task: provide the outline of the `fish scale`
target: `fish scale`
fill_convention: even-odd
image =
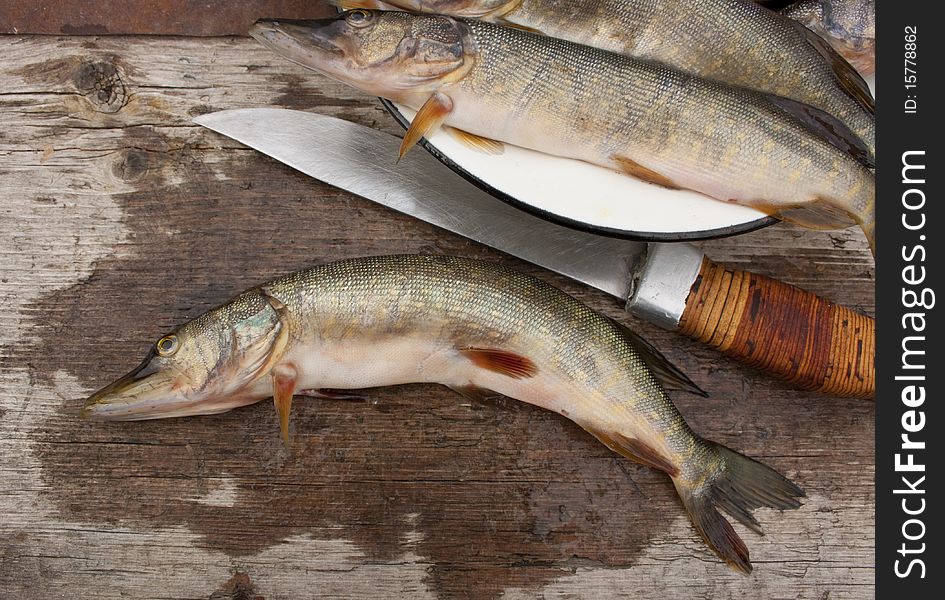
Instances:
[[[668,364],[662,355],[627,329],[540,280],[492,263],[448,256],[400,255],[343,260],[291,274],[253,289],[191,321],[158,342],[139,369],[90,396],[83,415],[99,420],[130,420],[217,413],[273,396],[284,438],[288,439],[288,417],[294,392],[338,398],[338,393],[321,391],[421,382],[442,384],[476,399],[501,394],[565,415],[620,455],[668,473],[698,530],[725,561],[746,572],[752,569],[747,548],[716,507],[760,532],[751,510],[758,507],[797,508],[802,490],[772,469],[693,433],[660,384],[660,380],[694,389],[694,384]],[[172,340],[173,351],[161,351],[164,340]]]
[[[468,21],[476,46],[475,65],[463,79],[442,89],[456,104],[456,113],[446,123],[472,133],[620,169],[613,157],[623,156],[656,171],[681,186],[709,193],[719,199],[763,200],[766,204],[794,205],[812,198],[848,199],[848,210],[869,221],[868,209],[873,197],[873,175],[865,165],[815,134],[764,95],[699,78],[652,63],[637,61],[601,50],[475,21]],[[490,115],[509,115],[500,128],[489,123]],[[705,135],[708,124],[725,135]],[[761,168],[763,158],[781,169]],[[496,81],[504,82],[496,94]]]
[[[835,118],[815,108],[781,97],[733,86],[651,62],[521,30],[473,20],[395,12],[355,10],[332,20],[294,22],[261,19],[250,34],[293,61],[419,111],[405,137],[401,153],[436,128],[444,125],[478,149],[504,142],[613,169],[658,185],[697,191],[721,201],[742,203],[810,228],[835,229],[859,224],[873,247],[875,185],[871,157],[860,139]]]
[[[871,99],[865,82],[830,48],[797,23],[750,0],[510,0],[504,9],[482,16],[485,21],[521,27],[547,35],[647,60],[656,61],[699,76],[790,98],[816,107],[837,117],[862,139],[872,154],[875,147],[875,125]],[[390,0],[385,2],[344,2],[344,6],[387,7],[465,17],[494,2],[479,0]],[[867,0],[835,0],[836,12],[849,22],[854,20],[847,15],[855,10],[859,21],[865,21]],[[825,31],[829,19],[802,18],[798,20]]]

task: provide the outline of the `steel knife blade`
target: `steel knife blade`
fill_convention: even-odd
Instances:
[[[625,299],[630,293],[630,272],[646,249],[646,244],[569,230],[519,210],[479,189],[445,167],[430,154],[420,151],[410,152],[396,163],[401,139],[386,133],[336,118],[294,110],[261,108],[228,110],[204,115],[193,119],[199,124],[243,143],[312,177],[484,244],[491,246]]]

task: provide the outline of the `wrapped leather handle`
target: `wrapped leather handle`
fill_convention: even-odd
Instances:
[[[783,378],[798,388],[820,391],[832,395],[872,399],[875,392],[875,336],[873,319],[793,286],[768,277],[741,270],[727,269],[705,258],[698,276],[693,284],[679,323],[679,330],[690,337],[716,348],[728,356]]]

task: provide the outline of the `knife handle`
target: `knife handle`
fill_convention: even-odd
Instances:
[[[873,319],[781,281],[746,271],[725,268],[704,257],[699,274],[692,286],[679,323],[679,330],[688,336],[715,348],[730,357],[783,378],[798,388],[818,391],[832,395],[871,399],[875,393],[875,336]]]

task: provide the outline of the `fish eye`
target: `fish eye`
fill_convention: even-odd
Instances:
[[[362,27],[369,23],[372,15],[369,11],[358,9],[346,12],[344,17],[346,22],[350,25],[357,27]]]
[[[169,335],[161,338],[156,344],[156,351],[159,356],[166,357],[173,355],[177,350],[179,346],[179,342],[177,336],[173,335]]]

